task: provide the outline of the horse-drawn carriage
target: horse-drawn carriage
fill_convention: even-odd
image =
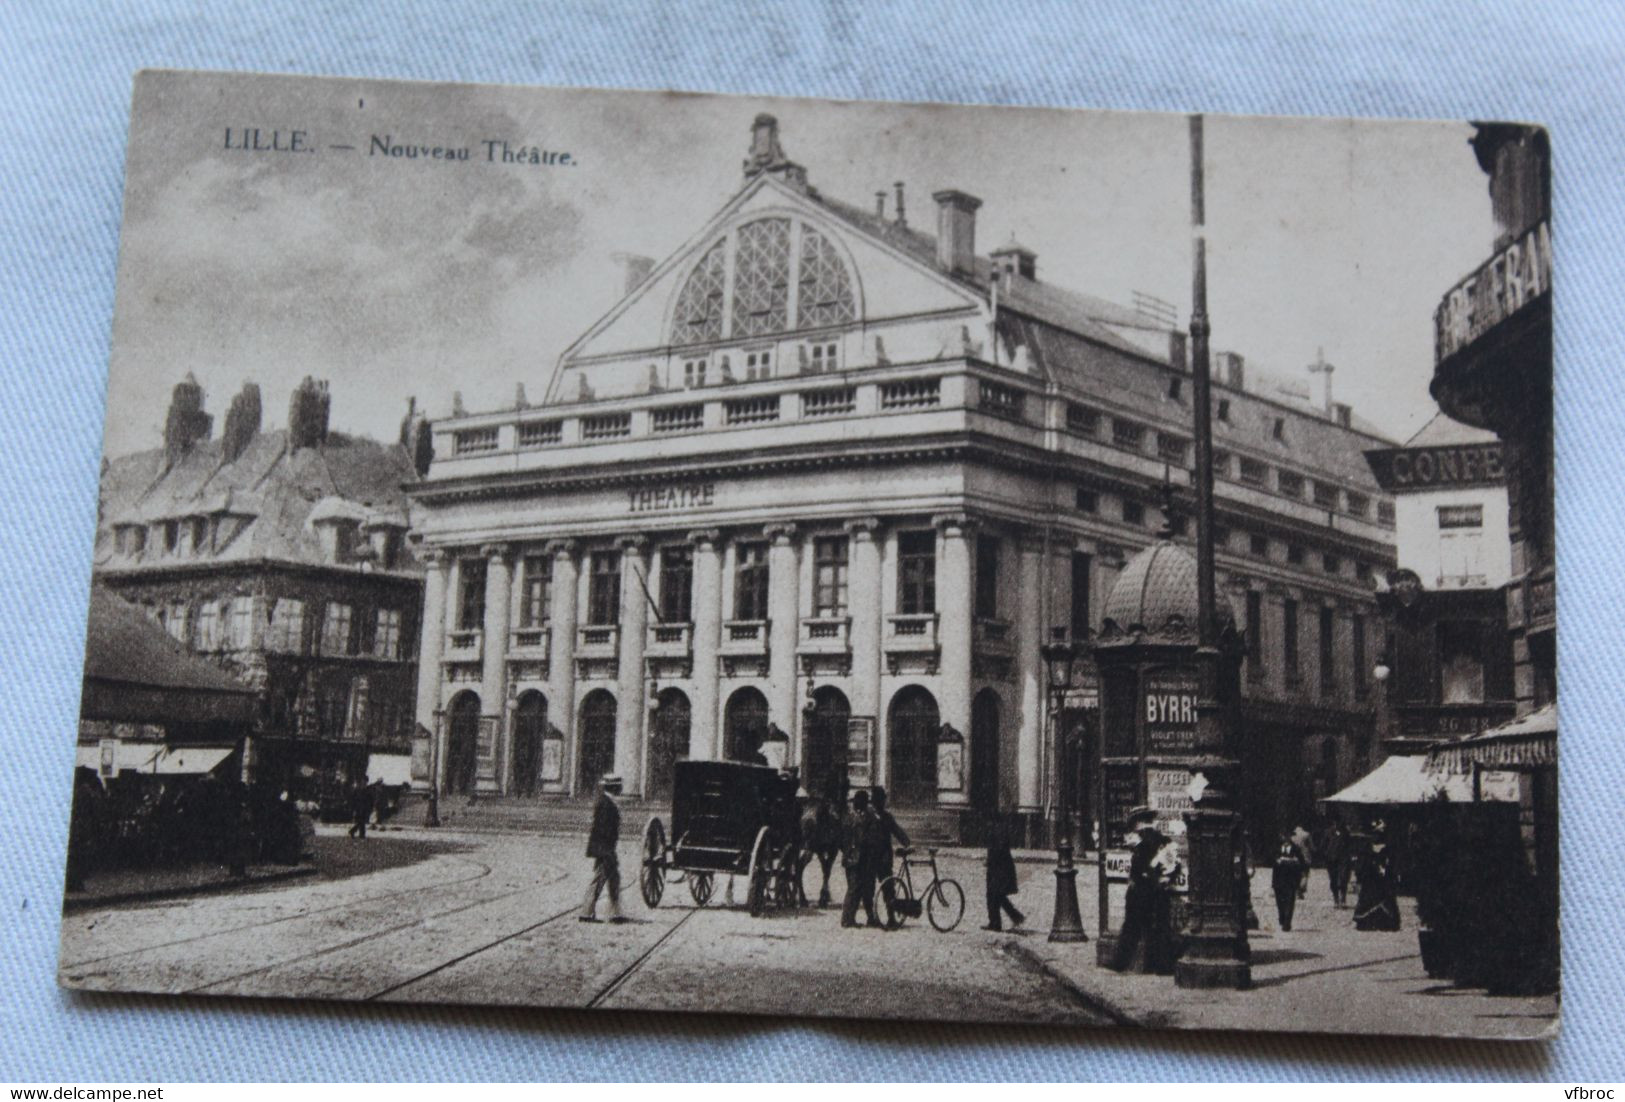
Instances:
[[[643,832],[640,886],[644,901],[651,909],[659,905],[667,883],[686,882],[695,905],[703,906],[711,898],[717,875],[745,877],[749,912],[756,917],[770,907],[794,906],[800,898],[800,813],[797,778],[766,766],[722,761],[678,761],[675,767],[670,835],[660,817],[651,817]]]

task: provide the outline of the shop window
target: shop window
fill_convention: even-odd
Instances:
[[[1485,663],[1483,626],[1477,621],[1441,621],[1436,626],[1436,642],[1438,658],[1438,699],[1441,704],[1478,703],[1485,700]]]

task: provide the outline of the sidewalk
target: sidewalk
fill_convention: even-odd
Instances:
[[[1279,931],[1266,868],[1253,879],[1254,904],[1263,928],[1250,934],[1253,989],[1246,991],[1200,991],[1177,988],[1172,977],[1116,973],[1095,964],[1096,886],[1094,867],[1079,868],[1078,893],[1089,943],[1051,944],[1046,938],[1054,899],[1054,876],[1024,865],[1018,903],[1026,912],[1033,932],[1009,939],[1009,947],[1085,997],[1107,1006],[1119,1016],[1149,1028],[1252,1030],[1541,1039],[1556,1032],[1559,1010],[1557,996],[1518,997],[1491,996],[1480,990],[1458,988],[1425,975],[1418,948],[1413,900],[1400,898],[1404,926],[1398,933],[1355,931],[1350,910],[1333,907],[1323,870],[1314,870],[1307,899],[1299,902],[1292,932]]]
[[[246,878],[232,877],[224,864],[204,862],[182,866],[139,869],[118,869],[99,871],[85,876],[85,890],[64,893],[63,913],[90,908],[152,901],[220,891],[239,890],[311,876],[319,871],[312,863],[293,866],[270,864],[248,866]]]

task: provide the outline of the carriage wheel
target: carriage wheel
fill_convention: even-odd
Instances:
[[[892,930],[900,929],[906,918],[904,909],[894,904],[912,899],[908,882],[897,876],[889,876],[881,883],[875,892],[874,905],[876,912],[887,929]]]
[[[770,871],[768,867],[770,858],[768,828],[763,826],[759,831],[753,844],[747,876],[747,903],[749,915],[759,917],[765,910],[769,888]]]
[[[714,888],[714,878],[711,872],[696,872],[687,874],[688,887],[695,906],[704,907],[712,896]]]
[[[666,835],[663,825],[658,817],[653,817],[647,822],[643,837],[640,876],[640,890],[645,903],[651,910],[659,905],[664,891],[664,877],[666,861]]]
[[[964,894],[960,886],[955,880],[936,880],[926,898],[927,915],[933,927],[940,932],[949,932],[957,926],[963,915],[965,903]]]

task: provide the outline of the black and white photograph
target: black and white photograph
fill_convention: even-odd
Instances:
[[[78,991],[782,1016],[1533,1040],[1557,1035],[1560,1010],[1550,136],[1537,122],[1286,118],[937,105],[149,70],[134,79],[77,746],[57,980]]]

